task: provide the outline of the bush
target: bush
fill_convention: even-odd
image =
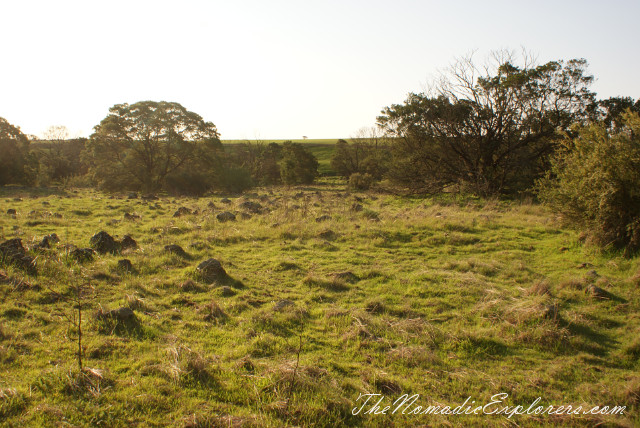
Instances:
[[[629,111],[622,115],[622,126],[614,130],[608,130],[603,123],[596,124],[578,129],[578,138],[566,140],[553,159],[551,172],[539,183],[539,195],[542,200],[550,205],[568,221],[585,231],[589,241],[601,246],[624,249],[626,257],[640,249],[640,115]]]
[[[373,176],[367,173],[362,174],[358,173],[352,173],[349,178],[349,188],[356,190],[368,190],[371,186],[373,182]]]
[[[298,143],[288,142],[283,143],[282,152],[282,159],[280,167],[281,177],[283,183],[288,185],[305,184],[311,184],[318,175],[318,162],[314,155],[309,150]]]

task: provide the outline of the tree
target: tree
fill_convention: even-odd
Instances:
[[[622,116],[626,111],[630,111],[640,113],[640,98],[635,103],[632,97],[610,97],[610,98],[599,101],[592,106],[592,120],[601,122],[608,129],[614,129],[620,127],[622,123]]]
[[[376,128],[363,128],[352,138],[350,143],[342,139],[338,140],[331,158],[331,167],[340,175],[345,178],[349,179],[351,175],[357,173],[361,175],[368,174],[373,179],[380,180],[388,169],[389,149],[387,141]]]
[[[303,184],[312,184],[318,174],[318,162],[314,155],[309,150],[298,143],[288,141],[283,143],[282,150],[282,160],[280,165],[281,177],[283,183],[288,185]]]
[[[11,184],[22,184],[33,185],[37,176],[38,164],[37,158],[30,152],[29,145],[29,139],[21,132],[19,128],[11,124],[5,119],[0,116],[0,185]]]
[[[520,66],[516,64],[516,57],[506,51],[493,54],[493,60],[482,68],[475,64],[471,56],[456,61],[427,92],[410,94],[405,103],[385,108],[377,122],[394,140],[393,149],[394,157],[390,172],[391,177],[412,190],[420,192],[437,192],[449,187],[467,190],[479,195],[490,195],[527,190],[548,166],[548,158],[553,151],[559,134],[568,130],[572,124],[587,118],[587,109],[594,99],[594,94],[587,89],[594,77],[586,74],[587,63],[583,58],[566,61],[553,61],[536,66],[531,58],[524,53]]]
[[[610,246],[624,249],[627,257],[640,249],[640,115],[628,109],[625,113],[621,114],[616,128],[611,129],[605,121],[577,128],[577,138],[568,138],[563,141],[561,148],[552,159],[552,167],[545,179],[541,180],[539,194],[541,199],[563,215],[566,221],[586,231],[590,241],[604,247]]]
[[[94,128],[95,132],[91,137],[90,148],[93,159],[93,175],[95,180],[107,189],[141,189],[147,191],[156,191],[163,187],[168,176],[176,173],[202,154],[198,149],[198,143],[206,143],[205,147],[213,151],[221,150],[221,144],[217,130],[213,123],[204,121],[198,114],[189,111],[178,103],[166,102],[143,101],[133,104],[119,104],[112,107],[108,116]]]

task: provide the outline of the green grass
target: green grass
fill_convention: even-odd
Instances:
[[[275,142],[280,144],[287,141],[304,144],[318,160],[319,164],[318,170],[321,175],[326,176],[331,176],[335,175],[335,171],[330,167],[330,160],[334,151],[334,147],[338,140],[339,139],[301,139],[299,140],[265,140],[265,143]],[[223,140],[222,143],[231,145],[236,144],[246,143],[248,140]],[[250,142],[254,143],[257,141],[251,140]]]
[[[54,231],[62,241],[45,252],[36,252],[39,275],[32,278],[6,263],[0,266],[0,421],[15,426],[101,425],[106,426],[306,426],[509,425],[505,416],[351,415],[359,394],[377,392],[395,398],[402,393],[421,394],[421,403],[459,405],[469,396],[478,403],[489,403],[491,395],[506,391],[509,405],[528,404],[542,396],[542,404],[626,405],[625,416],[517,416],[511,419],[520,426],[592,426],[598,424],[638,426],[640,332],[639,262],[579,245],[577,232],[562,228],[551,213],[539,205],[455,197],[427,199],[375,194],[348,194],[342,185],[321,184],[306,188],[257,189],[250,198],[266,207],[265,213],[230,223],[219,223],[214,216],[224,210],[240,212],[241,196],[225,206],[218,197],[196,199],[163,197],[158,201],[130,200],[93,191],[33,192],[22,189],[0,189],[0,232],[3,240],[19,236],[27,247]],[[65,243],[87,248],[91,235],[103,230],[118,238],[130,233],[140,247],[117,255],[96,255],[94,262],[78,265],[66,255]],[[75,359],[77,327],[67,320],[75,312],[69,299],[76,284],[87,284],[83,320],[84,366],[96,370],[80,374]],[[220,261],[230,278],[219,284],[202,282],[195,267],[210,256]],[[125,306],[135,311],[135,321],[118,325],[95,314]],[[590,297],[587,287],[594,283],[612,296],[605,300]],[[164,245],[179,244],[189,254],[186,258],[164,253]],[[138,273],[119,272],[116,261],[128,257]],[[198,215],[172,217],[180,206],[200,210]],[[365,211],[350,211],[357,195]],[[124,220],[126,212],[141,215],[139,220]],[[5,214],[9,207],[17,210],[16,219]],[[325,213],[330,220],[316,222]]]

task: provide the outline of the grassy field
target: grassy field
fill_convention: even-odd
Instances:
[[[331,168],[330,163],[331,156],[333,155],[334,147],[338,140],[338,139],[302,139],[298,140],[269,140],[264,143],[274,142],[280,144],[286,141],[290,141],[297,143],[304,144],[314,156],[318,159],[319,165],[318,172],[324,176],[331,176],[335,175],[335,171]],[[222,140],[223,144],[227,144],[231,145],[236,144],[246,143],[248,140]],[[257,142],[252,140],[251,143],[255,143]]]
[[[221,195],[197,199],[162,197],[158,200],[129,199],[91,191],[41,192],[1,189],[0,242],[18,236],[28,248],[55,232],[61,240],[48,249],[29,250],[36,259],[38,276],[31,276],[7,262],[0,266],[0,423],[10,426],[381,426],[639,426],[640,387],[640,263],[612,254],[600,253],[579,243],[578,232],[564,229],[547,209],[536,204],[457,198],[420,199],[373,193],[349,194],[340,183],[325,183],[313,187],[261,189],[224,203]],[[404,393],[419,394],[421,406],[437,405],[488,404],[493,394],[508,393],[504,405],[527,407],[541,396],[540,405],[627,406],[624,415],[468,415],[352,414],[360,393],[383,393],[387,404]],[[94,254],[94,260],[80,263],[71,257],[69,244],[88,248],[91,236],[102,230],[119,239],[129,234],[139,245],[116,254]],[[229,276],[210,283],[195,267],[210,257],[219,260]],[[78,324],[81,328],[85,370],[80,373],[77,362]],[[123,320],[105,315],[116,308],[130,308],[133,315]],[[237,214],[237,221],[221,222],[215,216],[225,210]],[[181,256],[164,250],[168,244],[178,244],[187,252]],[[120,259],[131,260],[133,273],[117,268]],[[78,323],[77,290],[82,290],[82,321]],[[198,212],[173,217],[180,206]]]

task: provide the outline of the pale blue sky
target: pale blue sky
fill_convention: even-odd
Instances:
[[[0,38],[3,47],[0,68],[0,116],[21,127],[24,133],[40,134],[52,125],[66,125],[74,134],[88,136],[113,104],[146,100],[176,101],[217,125],[223,139],[339,138],[352,136],[362,127],[373,126],[382,107],[402,102],[408,93],[420,91],[438,71],[458,57],[477,49],[476,57],[482,61],[492,49],[527,47],[542,62],[558,59],[586,58],[597,81],[592,88],[600,98],[621,95],[640,98],[640,38],[637,27],[640,14],[640,1],[416,1],[406,0],[384,1],[329,0],[319,1],[55,1],[0,1]]]

